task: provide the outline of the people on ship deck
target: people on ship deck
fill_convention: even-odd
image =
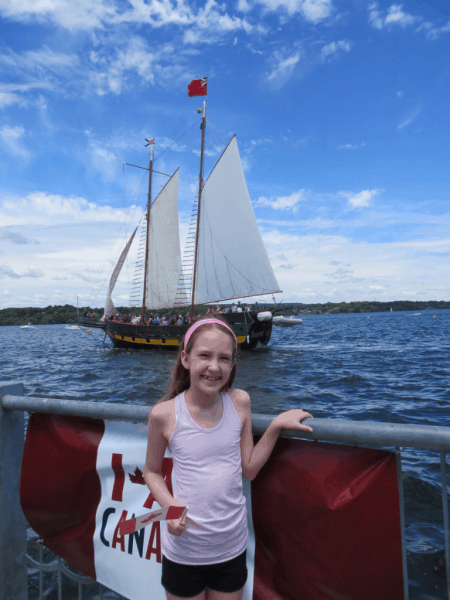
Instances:
[[[153,323],[154,325],[158,325],[159,323],[159,319],[157,315],[155,315],[153,319]]]
[[[237,308],[235,304],[236,303],[232,303],[231,310],[233,313],[237,312]]]
[[[239,300],[236,312],[243,312],[242,309],[241,303]]]
[[[215,311],[216,314],[218,314],[222,313],[221,307],[218,305],[217,304]]]
[[[213,307],[209,306],[206,314],[214,314],[214,310]]]
[[[246,312],[250,312],[251,310],[251,308],[249,304],[246,304],[245,311]]]

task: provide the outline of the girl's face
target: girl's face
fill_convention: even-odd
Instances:
[[[217,393],[228,381],[233,365],[233,342],[229,335],[217,328],[212,328],[201,332],[197,335],[190,353],[188,354],[183,350],[181,354],[181,361],[184,367],[190,371],[190,377],[191,387],[207,395],[212,395]]]

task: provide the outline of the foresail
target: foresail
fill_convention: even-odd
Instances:
[[[167,183],[151,206],[148,254],[146,301],[146,307],[150,309],[168,308],[174,306],[181,266],[178,215],[178,169]]]
[[[233,137],[209,177],[203,188],[201,201],[198,255],[198,273],[196,285],[195,304],[201,304],[235,298],[273,293],[280,291],[267,254],[256,220],[244,176],[236,139]]]
[[[138,228],[136,228],[127,244],[122,252],[114,270],[111,277],[105,303],[104,315],[103,319],[105,319],[112,315],[116,313],[115,307],[112,301],[112,293],[121,270],[127,256],[135,235]]]

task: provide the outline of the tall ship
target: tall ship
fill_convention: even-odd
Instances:
[[[137,227],[122,252],[111,277],[106,299],[103,319],[100,323],[81,315],[78,322],[91,327],[102,327],[115,346],[140,349],[158,346],[178,346],[189,325],[159,325],[147,324],[151,312],[164,310],[168,314],[189,312],[189,320],[193,319],[195,307],[218,304],[227,301],[281,292],[274,274],[256,220],[245,179],[236,137],[233,135],[205,182],[203,176],[206,120],[206,99],[198,112],[202,113],[199,185],[184,253],[181,260],[178,215],[178,169],[169,179],[156,198],[152,202],[152,182],[155,140],[146,140],[150,149],[148,197],[144,227],[145,242],[141,257],[143,274],[141,288],[142,305],[138,322],[126,323],[111,320],[117,312],[112,299],[113,289],[136,235]],[[244,311],[221,313],[235,333],[240,347],[255,348],[257,344],[268,345],[272,330],[272,314],[268,311]],[[188,87],[190,96],[206,96],[207,78],[191,82]]]

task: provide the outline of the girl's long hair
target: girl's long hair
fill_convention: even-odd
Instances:
[[[175,398],[178,394],[190,388],[190,375],[189,370],[184,367],[181,361],[181,353],[184,349],[189,355],[194,345],[195,341],[200,334],[206,330],[217,329],[225,333],[232,339],[233,345],[233,351],[232,358],[233,364],[228,381],[224,384],[220,390],[222,392],[227,392],[231,387],[235,379],[236,371],[237,342],[235,337],[228,327],[228,323],[219,315],[214,315],[214,319],[224,322],[224,326],[214,323],[207,323],[203,326],[199,326],[190,336],[187,346],[185,348],[185,340],[186,334],[183,336],[175,363],[168,381],[167,390],[165,395],[155,403],[151,410],[160,403]],[[211,317],[207,315],[203,315],[192,321],[191,325],[203,320],[208,321]]]

